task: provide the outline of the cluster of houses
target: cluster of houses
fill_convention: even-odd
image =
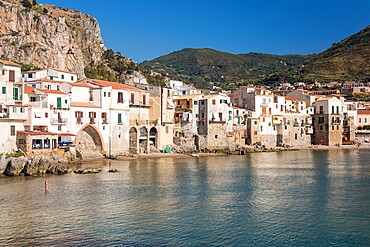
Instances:
[[[370,116],[369,105],[363,102],[346,101],[338,91],[333,94],[312,92],[298,89],[281,94],[267,89],[250,86],[242,86],[236,91],[229,93],[205,92],[185,85],[179,81],[168,81],[165,86],[148,85],[145,80],[135,81],[125,84],[93,79],[78,80],[77,75],[69,71],[57,69],[50,69],[22,72],[19,65],[10,61],[0,60],[0,132],[0,154],[20,150],[28,155],[34,155],[59,152],[73,152],[76,157],[85,158],[101,156],[111,156],[157,152],[174,145],[189,145],[193,150],[230,148],[231,146],[262,145],[267,147],[286,146],[306,146],[314,144],[337,146],[356,141],[367,141],[370,132],[366,126],[370,125]],[[367,92],[362,84],[346,84],[344,90],[355,92]]]

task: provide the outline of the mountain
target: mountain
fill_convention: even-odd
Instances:
[[[218,51],[211,49],[183,49],[155,59],[150,61],[145,61],[138,66],[145,70],[152,70],[161,74],[170,76],[201,87],[208,87],[211,85],[219,86],[225,89],[232,89],[241,84],[252,83],[266,84],[268,85],[283,82],[293,82],[298,81],[313,82],[314,80],[323,81],[331,81],[335,80],[342,81],[350,80],[363,81],[370,81],[370,48],[369,44],[370,38],[370,25],[368,27],[336,44],[327,50],[319,54],[313,55],[284,55],[282,56],[258,53],[238,54],[237,55]]]
[[[278,71],[289,73],[290,69],[295,71],[297,67],[300,67],[306,61],[308,57],[303,55],[283,55],[283,56],[259,53],[237,54],[232,54],[207,48],[201,49],[195,49],[187,48],[155,59],[150,61],[145,61],[138,66],[144,70],[152,70],[159,73],[164,74],[168,73],[170,77],[179,79],[197,86],[206,87],[210,84],[225,87],[234,87],[239,84],[262,81]]]
[[[367,26],[366,28],[351,36],[332,46],[332,47],[317,55],[313,56],[307,62],[302,72],[307,80],[312,80],[329,81],[333,80],[344,81],[348,80],[363,81],[370,81],[370,26]]]
[[[111,50],[107,50],[102,39],[98,21],[93,17],[87,14],[81,12],[46,4],[45,5],[39,4],[34,0],[0,0],[0,58],[9,60],[23,64],[25,68],[55,68],[66,69],[77,73],[80,79],[90,76],[99,79],[109,79],[115,81],[123,81],[126,77],[127,73],[131,75],[136,75],[137,71],[137,64],[130,59],[119,53],[115,53]]]

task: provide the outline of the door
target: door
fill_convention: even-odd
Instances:
[[[18,88],[14,88],[14,93],[13,98],[14,100],[18,100],[19,98],[19,89]]]

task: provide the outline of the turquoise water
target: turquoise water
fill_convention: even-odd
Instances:
[[[327,151],[306,151],[271,153],[260,153],[243,156],[204,157],[198,158],[167,158],[131,161],[112,161],[109,167],[119,169],[119,173],[107,173],[108,162],[100,174],[69,174],[61,176],[33,177],[21,177],[0,179],[0,246],[12,245],[19,246],[66,246],[84,245],[103,246],[156,246],[160,245],[179,246],[323,246],[334,245],[357,246],[370,246],[370,150],[365,150]],[[44,179],[49,181],[49,193],[44,193]]]

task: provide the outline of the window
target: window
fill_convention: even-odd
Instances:
[[[142,101],[143,105],[146,105],[146,95],[143,95],[143,103]]]
[[[205,115],[203,111],[201,114],[202,119],[204,119]]]
[[[108,97],[112,96],[111,95],[110,91],[109,93],[108,91]]]
[[[339,114],[339,106],[337,106],[336,109],[336,113]]]
[[[32,140],[32,149],[42,149],[42,140],[40,139],[36,139]]]
[[[17,112],[17,107],[12,107],[12,112],[15,113]]]
[[[254,125],[257,125],[257,121],[254,121]]]
[[[122,114],[120,113],[118,113],[118,124],[122,124]]]
[[[68,100],[66,98],[65,100],[65,104],[68,104]]]
[[[198,105],[198,101],[194,101],[194,105]]]
[[[96,112],[89,112],[90,124],[95,124]]]
[[[332,114],[334,114],[335,113],[334,108],[334,106],[332,106]]]
[[[295,140],[299,139],[298,138],[298,136],[296,132],[295,134]]]
[[[319,113],[322,114],[323,114],[323,106],[320,106],[320,108]]]
[[[21,113],[25,113],[25,108],[23,107],[21,107],[20,110]]]
[[[62,74],[61,77],[62,80],[64,80],[64,74]]]
[[[361,123],[361,118],[359,118],[359,123]]]
[[[48,118],[48,112],[45,113],[45,118]]]
[[[15,71],[13,70],[9,70],[9,81],[11,82],[15,82]]]
[[[169,126],[166,126],[166,134],[169,134]]]
[[[82,124],[83,112],[79,111],[77,111],[75,112],[76,122],[78,124]]]
[[[123,103],[123,93],[121,92],[118,93],[118,98],[117,103]]]
[[[133,94],[131,94],[131,102],[129,103],[134,104],[135,100],[135,95]]]
[[[20,144],[25,144],[26,143],[25,139],[19,139],[18,142]]]
[[[219,112],[219,120],[222,121],[222,112]]]
[[[74,76],[71,76],[71,81],[74,81]]]
[[[213,99],[212,101],[212,105],[215,105],[216,104],[216,100]]]
[[[15,126],[11,125],[13,126],[10,126],[10,134],[11,136],[15,136]]]
[[[36,97],[35,96],[31,96],[30,98],[30,102],[36,102]]]
[[[49,89],[51,89],[51,85],[47,85],[47,89],[51,90]]]
[[[106,97],[106,92],[104,92],[104,97]]]
[[[6,87],[2,87],[2,94],[6,94]]]
[[[107,118],[107,113],[105,112],[104,111],[101,115],[103,124],[107,124],[108,123]]]
[[[62,106],[62,101],[60,100],[63,100],[59,97],[57,97],[57,108],[61,108]]]
[[[218,139],[218,135],[215,135],[215,139]]]
[[[58,131],[62,131],[62,126],[60,125],[58,125]]]
[[[190,107],[190,100],[187,100],[186,103],[187,107]]]

